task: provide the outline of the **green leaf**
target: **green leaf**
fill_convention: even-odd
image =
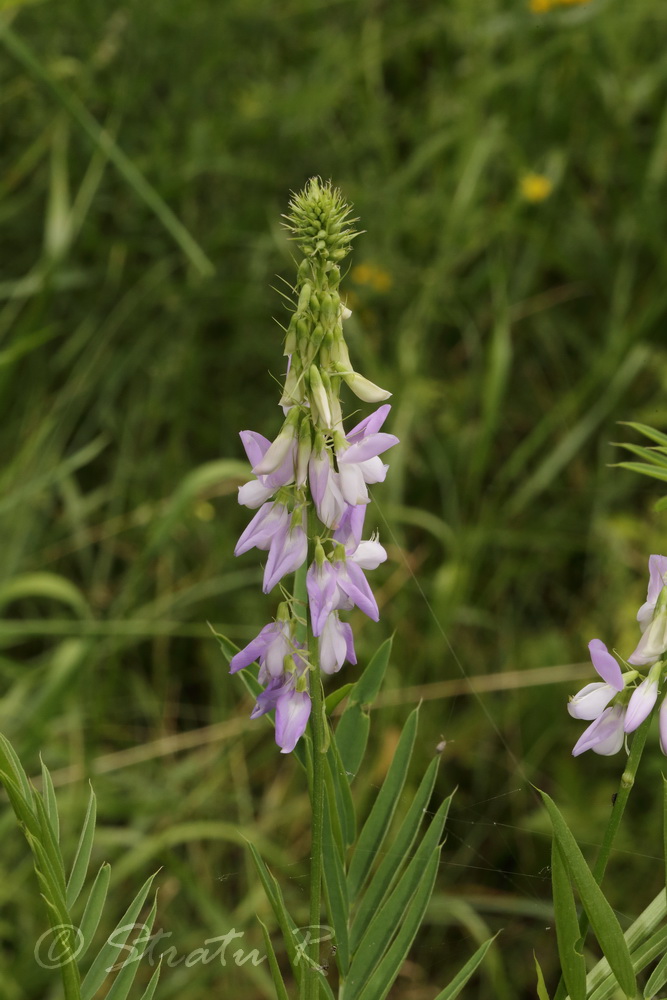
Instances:
[[[371,705],[375,700],[379,692],[390,657],[393,640],[392,636],[381,644],[356,683],[350,695],[350,701],[362,704]]]
[[[435,1000],[455,1000],[481,963],[497,935],[494,935],[482,944],[465,964],[446,988],[438,994]],[[539,1000],[545,1000],[540,995]]]
[[[650,464],[663,468],[667,467],[667,458],[664,453],[664,449],[660,447],[651,447],[649,448],[637,445],[624,443],[612,442],[617,447],[621,447],[640,457]]]
[[[303,969],[303,962],[299,960],[299,956],[295,934],[296,925],[286,909],[280,888],[276,880],[267,867],[254,845],[247,840],[248,848],[268,899],[282,933],[289,960],[297,983],[301,984]]]
[[[327,715],[331,715],[336,708],[354,687],[354,683],[348,683],[339,688],[328,695],[325,700],[325,710]]]
[[[651,1000],[655,995],[664,985],[667,981],[667,954],[664,954],[649,978],[644,991],[644,1000]]]
[[[327,758],[335,790],[337,810],[337,814],[345,847],[350,846],[354,841],[356,834],[356,821],[354,805],[352,798],[347,774],[335,738],[330,740],[329,746],[327,750]]]
[[[381,645],[372,658],[359,679],[349,693],[348,704],[337,725],[335,736],[345,770],[351,781],[358,771],[366,749],[370,725],[368,708],[376,698],[382,683],[391,652],[392,639],[388,639]]]
[[[626,421],[620,421],[619,423],[624,426],[628,426],[636,430],[657,443],[662,445],[667,446],[667,435],[666,435],[651,427],[642,423]]]
[[[614,463],[614,467],[618,467],[649,476],[663,481],[667,481],[667,470],[660,470],[649,464],[634,462],[621,462],[619,463]]]
[[[9,741],[0,733],[0,770],[7,772],[17,786],[26,802],[31,803],[33,790],[26,773],[17,755]]]
[[[363,933],[370,920],[383,903],[392,884],[396,881],[405,861],[409,856],[432,794],[440,758],[435,756],[426,771],[409,809],[391,846],[386,852],[366,891],[356,912],[350,935],[351,949],[355,950]]]
[[[438,870],[441,850],[436,846],[420,880],[415,893],[406,911],[397,934],[389,948],[372,975],[356,996],[375,1000],[382,1000],[390,990],[402,966],[421,925],[427,907],[432,894]]]
[[[328,904],[327,911],[333,924],[337,948],[336,957],[341,976],[345,976],[349,966],[349,950],[348,933],[349,903],[345,873],[340,853],[332,837],[332,824],[331,808],[328,798],[325,798],[324,807],[323,836],[323,863],[324,881]]]
[[[71,909],[79,895],[86,877],[93,843],[96,819],[96,798],[91,785],[87,810],[71,872],[67,885],[67,891],[66,898],[67,906]]]
[[[348,706],[339,720],[335,732],[335,738],[348,780],[352,781],[358,772],[366,749],[370,727],[370,717],[367,709],[355,703]]]
[[[257,918],[262,930],[269,966],[274,985],[276,992],[276,1000],[289,1000],[288,995],[267,927],[259,917]]]
[[[419,708],[415,708],[410,714],[405,724],[389,770],[367,820],[359,836],[348,874],[348,885],[350,900],[355,901],[369,874],[372,866],[385,839],[401,793],[404,785],[416,735]]]
[[[575,901],[566,865],[556,837],[552,842],[551,866],[552,870],[552,887],[558,950],[563,977],[569,994],[572,1000],[586,1000],[586,971]]]
[[[50,773],[40,756],[42,779],[43,795],[46,812],[54,834],[55,840],[59,842],[59,818],[55,791]]]
[[[628,947],[619,924],[612,909],[594,878],[572,834],[554,802],[547,793],[540,791],[551,820],[553,830],[571,878],[574,882],[591,925],[603,952],[621,987],[629,997],[635,997],[637,990],[636,980]]]
[[[534,960],[536,968],[537,984],[537,992],[538,1000],[551,1000],[545,982],[543,973],[535,952],[533,952]]]
[[[91,1000],[108,975],[107,969],[114,965],[125,946],[127,939],[134,928],[137,917],[147,897],[155,877],[154,873],[146,881],[133,899],[122,917],[98,953],[81,986],[81,1000]]]
[[[440,806],[433,818],[417,850],[411,859],[404,873],[382,907],[370,921],[354,953],[347,982],[354,996],[368,979],[390,945],[392,938],[404,922],[413,897],[417,891],[425,872],[432,863],[433,852],[437,849],[451,801],[450,795]]]
[[[89,948],[100,921],[106,899],[110,879],[111,867],[108,863],[103,863],[98,872],[90,892],[79,926],[82,936],[82,947],[79,955],[83,956]]]
[[[162,958],[161,956],[157,967],[150,980],[146,989],[139,1000],[152,1000],[157,986],[161,970]]]
[[[104,1000],[126,1000],[135,979],[140,966],[140,962],[145,953],[145,946],[149,944],[152,935],[152,931],[157,909],[157,892],[151,910],[140,930],[140,933],[131,945],[132,952],[120,962],[122,966]]]

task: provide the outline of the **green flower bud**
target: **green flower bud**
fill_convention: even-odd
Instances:
[[[344,200],[339,190],[332,187],[331,181],[323,182],[319,177],[312,177],[303,190],[291,198],[285,225],[299,245],[306,258],[311,258],[335,262],[342,260],[349,253],[351,241],[359,234],[353,230],[353,224],[356,220],[350,218],[351,209]]]

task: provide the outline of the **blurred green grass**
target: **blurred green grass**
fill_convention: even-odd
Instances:
[[[499,955],[466,996],[533,997],[532,948],[553,977],[556,959],[549,896],[547,824],[528,784],[531,780],[553,793],[583,843],[597,843],[621,760],[569,758],[578,730],[564,708],[578,681],[524,685],[512,672],[573,664],[587,681],[586,641],[597,634],[624,650],[632,642],[649,552],[663,550],[663,525],[651,511],[657,488],[611,467],[621,418],[665,426],[667,59],[662,42],[667,13],[650,0],[597,0],[539,15],[520,2],[229,2],[131,0],[123,5],[71,2],[3,5],[0,70],[2,117],[0,328],[0,678],[0,726],[36,773],[39,750],[59,776],[72,838],[86,803],[85,775],[94,775],[100,810],[99,858],[115,861],[115,905],[120,914],[131,886],[162,864],[159,921],[181,954],[234,927],[259,946],[253,912],[266,910],[238,837],[255,826],[296,910],[303,909],[309,826],[302,783],[290,760],[278,759],[267,727],[249,723],[241,686],[229,679],[206,621],[239,642],[251,637],[272,611],[258,594],[259,563],[231,554],[247,515],[234,501],[245,467],[237,431],[250,426],[272,437],[278,422],[275,376],[281,373],[278,278],[292,276],[290,249],[278,225],[289,194],[314,173],[332,178],[354,204],[363,228],[344,286],[354,313],[346,328],[359,368],[394,392],[391,430],[402,437],[374,512],[391,559],[376,575],[383,623],[357,621],[361,659],[397,628],[389,691],[410,690],[378,710],[369,782],[356,793],[370,802],[409,700],[428,699],[415,779],[443,736],[447,740],[440,792],[459,784],[432,914],[394,996],[414,1000],[433,996],[489,929],[505,928]],[[2,996],[53,997],[31,950],[43,929],[23,845],[3,813]],[[611,878],[614,905],[630,919],[655,892],[660,878],[658,816],[659,756],[654,740]],[[217,988],[248,1000],[272,996],[263,968],[216,965],[166,969],[160,995],[201,999]],[[442,695],[434,682],[509,674],[508,690]],[[173,230],[137,172],[216,268],[213,278]],[[527,201],[521,181],[531,172],[547,178],[552,190],[542,201]],[[71,107],[83,108],[111,139],[85,129]]]

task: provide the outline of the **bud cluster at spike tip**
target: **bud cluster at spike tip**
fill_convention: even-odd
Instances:
[[[275,709],[276,741],[284,754],[293,750],[306,727],[311,709],[309,677],[316,661],[323,674],[335,673],[347,662],[357,664],[351,626],[339,614],[357,607],[374,621],[379,621],[379,608],[365,575],[386,560],[387,554],[375,535],[362,538],[370,499],[367,486],[384,481],[389,467],[379,458],[399,441],[382,429],[391,408],[385,401],[391,394],[354,370],[343,334],[343,322],[352,315],[339,298],[340,265],[356,235],[348,206],[332,184],[313,177],[302,192],[292,197],[285,225],[304,253],[294,289],[295,306],[285,333],[286,374],[280,402],[285,419],[273,442],[254,431],[241,431],[241,439],[255,478],[239,489],[239,503],[256,511],[234,549],[237,557],[254,547],[267,552],[262,590],[267,594],[280,583],[285,596],[278,609],[276,620],[264,626],[255,638],[231,659],[231,673],[259,662],[259,681],[265,686],[252,713],[253,718]],[[318,653],[317,659],[296,636],[303,633],[303,611],[286,589],[285,579],[311,559],[306,578],[309,622]],[[339,398],[342,382],[363,402],[384,404],[346,431]]]
[[[624,662],[628,670],[623,671],[618,661],[599,638],[590,641],[589,650],[593,666],[601,680],[588,684],[569,700],[568,710],[572,717],[591,722],[575,745],[572,755],[577,756],[589,749],[598,754],[608,756],[617,753],[624,744],[626,735],[638,728],[650,714],[658,700],[663,672],[667,664],[667,556],[651,555],[649,559],[649,579],[647,599],[636,615],[642,637],[633,652]],[[667,756],[667,698],[663,697],[659,713],[660,746],[663,752]],[[649,668],[645,676],[642,668]]]

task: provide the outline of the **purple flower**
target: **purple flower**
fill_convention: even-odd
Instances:
[[[659,713],[660,746],[663,753],[667,756],[667,697],[662,702]]]
[[[233,656],[230,662],[230,673],[234,673],[256,661],[260,664],[259,680],[263,683],[282,676],[284,669],[284,660],[286,656],[293,655],[298,650],[304,648],[302,644],[293,639],[289,620],[278,620],[263,627],[259,634],[245,647]]]
[[[296,571],[303,563],[307,556],[308,543],[307,536],[302,523],[303,513],[302,509],[298,507],[292,514],[288,522],[283,522],[280,527],[273,535],[270,543],[269,552],[264,574],[263,585],[263,592],[268,594],[280,579],[287,574]]]
[[[648,716],[656,703],[658,695],[658,682],[659,672],[657,677],[652,670],[633,692],[628,705],[624,727],[626,733],[630,733],[637,729]]]
[[[637,616],[642,636],[636,648],[628,658],[628,662],[634,665],[647,666],[656,662],[667,650],[667,605],[664,599],[665,576],[667,575],[667,556],[651,555],[649,559],[649,582],[646,602],[640,607]]]
[[[339,525],[345,506],[339,483],[339,474],[334,471],[329,451],[324,448],[318,453],[317,448],[311,453],[308,470],[311,492],[320,521],[330,528],[335,528]]]
[[[285,673],[281,677],[272,679],[263,692],[259,694],[251,715],[253,720],[275,709],[275,734],[276,742],[281,748],[281,753],[287,753],[292,751],[305,730],[311,710],[311,701],[307,690],[297,690],[300,685],[299,677],[303,672],[304,668]]]
[[[306,581],[312,627],[314,636],[320,636],[325,623],[328,617],[337,605],[338,594],[337,579],[334,568],[321,551],[321,555],[316,552],[316,558],[308,569]]]
[[[275,502],[267,502],[262,505],[257,513],[250,522],[240,537],[234,550],[236,557],[254,547],[264,550],[269,550],[276,535],[283,531],[289,520],[289,513],[285,505]]]
[[[301,410],[297,406],[290,410],[282,427],[274,442],[270,444],[252,470],[257,477],[274,474],[282,468],[287,457],[294,452],[297,442],[298,428],[301,421]]]
[[[290,753],[306,729],[311,709],[311,700],[307,691],[285,691],[278,699],[276,703],[275,732],[276,743],[281,747],[281,753]]]
[[[572,755],[577,756],[590,749],[599,755],[611,756],[621,749],[624,739],[624,729],[625,707],[616,705],[605,709],[601,714],[584,732],[573,748]]]
[[[649,581],[646,601],[640,608],[637,614],[637,620],[640,625],[640,631],[644,633],[653,616],[658,598],[665,584],[665,576],[667,572],[667,557],[653,554],[649,558]]]
[[[571,698],[567,706],[568,712],[572,717],[588,721],[597,719],[617,692],[615,688],[606,683],[595,682],[587,685]]]
[[[609,653],[605,644],[600,639],[594,639],[589,642],[588,646],[592,662],[595,669],[605,682],[611,685],[617,691],[623,690],[624,686],[624,681],[620,667],[613,655]]]
[[[343,439],[341,435],[333,435],[340,477],[341,491],[346,502],[353,505],[369,503],[366,485],[384,481],[388,467],[382,463],[378,456],[400,441],[396,436],[379,431],[391,408],[389,404],[385,404],[354,427]]]
[[[319,666],[326,674],[332,674],[338,671],[346,660],[353,664],[357,662],[354,647],[352,630],[350,624],[341,622],[337,612],[332,612],[327,619],[322,630],[319,642]]]
[[[345,547],[346,552],[353,551],[360,545],[366,511],[366,504],[356,505],[346,504],[344,512],[342,516],[338,527],[334,533],[333,538]]]
[[[379,621],[379,610],[373,594],[361,568],[355,563],[351,561],[335,561],[334,566],[338,590],[341,594],[336,604],[336,608],[348,610],[355,605],[374,621]]]
[[[287,485],[295,479],[295,466],[297,450],[295,441],[293,441],[282,462],[275,471],[268,475],[261,475],[239,488],[238,501],[243,505],[254,509],[258,507],[272,496],[279,487]],[[241,431],[240,436],[247,456],[251,466],[258,466],[270,447],[270,442],[259,433],[252,431]]]

